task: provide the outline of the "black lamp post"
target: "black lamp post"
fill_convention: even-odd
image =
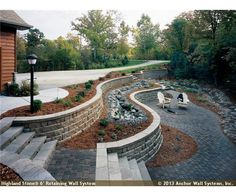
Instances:
[[[34,110],[33,107],[33,98],[34,94],[33,96],[34,81],[34,65],[36,64],[38,57],[34,54],[30,54],[32,55],[27,56],[27,60],[29,64],[31,67],[31,86],[30,101],[30,110],[32,114]]]

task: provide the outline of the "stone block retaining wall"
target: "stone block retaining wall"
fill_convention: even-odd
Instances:
[[[147,161],[153,157],[157,153],[161,146],[163,141],[163,137],[161,131],[159,127],[160,123],[160,118],[158,114],[150,108],[142,103],[141,102],[148,97],[149,94],[157,94],[155,93],[162,88],[154,88],[156,89],[151,89],[139,91],[131,94],[130,97],[132,101],[149,111],[153,117],[153,121],[150,126],[141,132],[137,134],[126,139],[120,140],[115,142],[101,143],[97,143],[97,163],[103,163],[107,161],[106,158],[107,158],[106,153],[117,153],[120,158],[126,156],[129,160],[135,158],[138,162],[142,161]],[[103,169],[104,165],[97,164],[97,169]]]
[[[132,77],[126,76],[127,77],[118,78],[103,82],[96,87],[97,92],[93,98],[86,102],[78,106],[65,111],[59,112],[58,113],[41,116],[29,117],[16,117],[13,122],[13,125],[18,126],[24,126],[25,131],[32,131],[36,132],[36,136],[47,136],[47,141],[55,140],[62,141],[70,138],[75,135],[80,133],[93,124],[100,116],[102,112],[103,106],[104,106],[102,96],[104,91],[113,86],[126,84],[132,81]]]

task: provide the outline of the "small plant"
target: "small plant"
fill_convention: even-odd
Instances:
[[[132,110],[133,106],[132,104],[128,104],[127,106],[127,110],[130,111]]]
[[[99,81],[104,81],[104,78],[103,77],[99,77]]]
[[[109,123],[107,119],[101,119],[100,121],[100,125],[106,127]]]
[[[75,98],[76,103],[77,102],[80,102],[82,100],[82,96],[78,94],[77,94]]]
[[[113,132],[112,131],[111,137],[113,140],[117,140],[117,134]]]
[[[71,100],[62,100],[63,105],[67,107],[71,107],[72,105],[72,104]]]
[[[60,99],[57,97],[54,101],[54,103],[62,103],[62,99]]]
[[[30,84],[28,80],[24,80],[24,82],[23,80],[20,88],[20,92],[21,96],[29,96],[31,92],[31,88]],[[35,83],[34,82],[33,93],[35,95],[39,94],[38,93],[38,85]]]
[[[14,83],[10,83],[7,87],[7,92],[10,97],[10,95],[15,96],[19,96],[20,94],[20,89],[18,84],[13,82]]]
[[[105,130],[101,129],[103,130],[99,130],[98,133],[98,134],[100,137],[104,137],[106,133]]]
[[[93,80],[89,80],[88,83],[90,83],[92,86],[94,83],[94,81]]]
[[[119,132],[123,130],[121,129],[123,129],[121,125],[116,125],[115,129]]]
[[[89,82],[86,82],[85,84],[85,88],[86,90],[90,90],[92,86]]]
[[[126,73],[122,72],[124,73],[121,73],[122,76],[126,76]]]
[[[85,91],[79,91],[77,94],[77,96],[85,97],[86,94]]]
[[[42,101],[40,100],[34,100],[33,103],[33,111],[35,112],[39,112],[37,111],[41,110],[42,106]]]

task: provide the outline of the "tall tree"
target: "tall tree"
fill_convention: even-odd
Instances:
[[[99,60],[99,57],[101,57],[101,53],[104,53],[105,49],[109,47],[112,42],[109,42],[109,40],[114,39],[114,30],[115,26],[114,19],[114,12],[109,12],[109,11],[105,13],[103,11],[99,10],[90,10],[85,16],[85,14],[81,17],[76,19],[75,22],[72,22],[72,29],[78,31],[78,34],[82,36],[88,43],[92,49],[93,53],[93,58],[95,62]]]
[[[151,20],[151,18],[147,15],[143,14],[137,24],[137,28],[133,29],[133,33],[135,41],[136,48],[138,53],[141,58],[148,59],[153,58],[153,54],[152,53],[154,50],[158,43],[158,39],[160,34],[159,26],[158,24],[154,25]]]
[[[28,54],[30,52],[35,52],[35,51],[37,48],[41,43],[44,37],[44,35],[39,29],[35,28],[33,29],[29,29],[29,31],[25,36],[25,38],[27,42],[27,50]]]

